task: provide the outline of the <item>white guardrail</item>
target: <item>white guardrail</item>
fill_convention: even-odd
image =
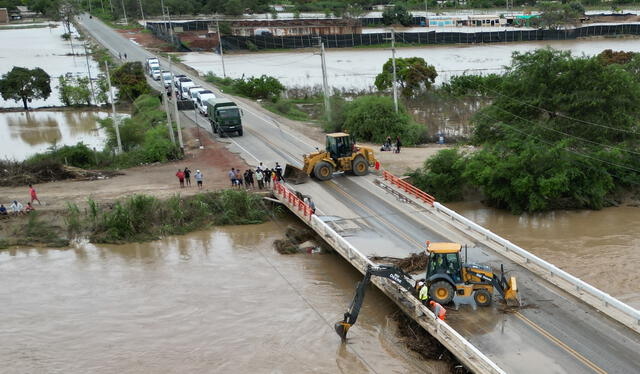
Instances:
[[[388,296],[406,313],[437,339],[448,349],[468,368],[476,373],[504,374],[505,372],[479,350],[445,322],[436,318],[433,313],[409,292],[402,289],[399,285],[382,278],[373,277],[371,281]],[[373,262],[317,216],[312,214],[308,214],[307,207],[297,199],[293,198],[290,191],[274,187],[274,195],[295,214],[318,234],[357,269],[364,274],[368,265],[375,265]]]
[[[479,234],[486,240],[490,240],[497,244],[489,247],[521,264],[566,291],[578,297],[578,298],[634,330],[640,333],[640,311],[630,306],[546,261],[536,256],[465,217],[437,202],[432,208],[411,197],[407,197],[416,203],[428,208],[433,209],[438,213],[447,216],[449,222],[453,221],[461,224],[463,228],[457,227],[462,231],[469,234],[466,230],[472,230]],[[542,271],[536,271],[530,265],[535,265]],[[557,282],[561,280],[567,283]],[[568,288],[565,283],[570,284]]]

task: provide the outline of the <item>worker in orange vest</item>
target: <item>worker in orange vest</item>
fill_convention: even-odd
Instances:
[[[438,303],[432,300],[429,303],[432,308],[436,319],[440,319],[444,321],[445,319],[446,313],[446,309]]]

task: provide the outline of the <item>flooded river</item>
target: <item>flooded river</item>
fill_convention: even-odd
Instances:
[[[81,141],[90,147],[101,150],[106,136],[103,130],[99,128],[96,118],[106,118],[109,113],[94,111],[36,111],[32,112],[10,112],[0,113],[0,138],[11,146],[0,147],[0,159],[23,160],[36,153],[45,151],[54,144],[58,146],[65,145],[73,145]]]
[[[209,373],[393,373],[444,372],[436,364],[418,359],[398,342],[391,316],[398,308],[374,288],[368,294],[357,327],[350,331],[350,344],[342,346],[331,325],[342,315],[353,295],[355,284],[362,276],[337,255],[281,255],[272,250],[272,241],[282,236],[283,227],[275,223],[253,226],[229,227],[149,243],[115,246],[83,244],[68,250],[26,249],[0,251],[0,351],[1,373],[63,372],[68,373]]]
[[[558,211],[548,213],[513,215],[505,211],[485,207],[478,202],[465,202],[463,203],[447,203],[448,207],[481,225],[602,290],[637,308],[640,308],[640,294],[638,284],[637,266],[640,262],[640,207],[615,207],[603,209],[599,211]]]
[[[58,77],[69,72],[77,76],[87,76],[87,61],[84,55],[78,56],[72,54],[84,54],[84,49],[81,41],[73,40],[73,45],[68,41],[63,40],[61,36],[65,31],[60,23],[52,23],[58,27],[53,28],[47,27],[23,29],[0,29],[0,37],[2,41],[2,53],[0,53],[0,75],[8,72],[15,66],[30,68],[40,67],[50,75],[52,92],[49,98],[45,100],[34,100],[28,105],[34,108],[46,106],[62,106],[58,91]],[[6,101],[0,96],[0,107],[22,107],[22,102],[16,102],[12,100]],[[92,77],[95,78],[98,72],[97,62],[89,59]]]
[[[422,57],[429,63],[435,66],[439,75],[436,82],[438,84],[448,80],[451,76],[463,74],[496,73],[502,71],[504,66],[509,64],[512,52],[516,51],[525,52],[548,46],[558,49],[571,51],[575,54],[595,55],[606,49],[633,51],[640,51],[640,39],[623,39],[581,40],[516,43],[502,43],[467,45],[428,46],[420,48],[400,48],[397,52],[397,57]],[[264,74],[278,77],[286,87],[317,86],[322,85],[322,76],[319,56],[310,51],[290,51],[286,52],[227,54],[225,58],[226,75],[236,78],[243,76],[258,76]],[[391,51],[382,49],[329,49],[326,54],[329,85],[337,89],[360,90],[373,89],[375,77],[381,70],[383,65],[391,56]],[[203,73],[210,71],[222,77],[222,65],[219,55],[212,53],[188,53],[181,57],[186,64]]]

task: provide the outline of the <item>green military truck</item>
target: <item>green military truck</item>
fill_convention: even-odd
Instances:
[[[243,131],[241,117],[241,110],[233,101],[223,98],[215,98],[207,100],[207,113],[213,132],[219,134],[221,138],[230,133],[237,133],[239,136],[243,136]]]

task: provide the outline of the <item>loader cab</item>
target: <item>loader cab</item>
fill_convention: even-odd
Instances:
[[[426,279],[430,279],[435,278],[439,275],[446,274],[457,284],[462,282],[462,263],[460,257],[461,245],[457,243],[431,243],[428,247],[428,255],[429,255],[426,272]]]
[[[344,157],[349,157],[352,155],[353,149],[355,145],[355,140],[349,134],[345,133],[333,133],[327,135],[326,140],[326,151],[329,152],[332,159],[337,160]]]

